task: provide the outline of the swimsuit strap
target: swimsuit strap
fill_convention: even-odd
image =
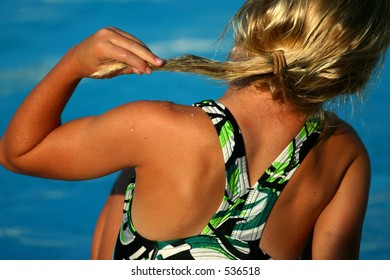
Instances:
[[[235,200],[247,193],[247,188],[250,188],[248,174],[246,167],[246,159],[243,139],[241,131],[235,119],[229,110],[220,102],[211,100],[207,100],[194,104],[202,109],[207,113],[214,125],[219,137],[225,163],[227,186],[226,191],[229,198]]]
[[[251,240],[255,239],[260,240],[268,218],[274,205],[285,187],[303,161],[307,154],[317,141],[323,128],[322,122],[318,119],[313,119],[306,122],[302,129],[297,135],[264,173],[249,192],[242,210],[237,215],[242,219],[234,225],[234,229],[232,233],[233,237],[244,240]]]

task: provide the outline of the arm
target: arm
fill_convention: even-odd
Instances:
[[[122,171],[115,182],[110,194],[101,211],[96,224],[93,236],[91,250],[91,259],[110,259],[117,239],[122,220],[122,211],[126,189],[135,173],[135,168],[130,168]]]
[[[104,160],[107,156],[103,152],[99,154],[96,150],[98,144],[103,144],[101,138],[110,132],[110,123],[122,118],[125,113],[123,108],[108,113],[100,117],[93,117],[76,120],[65,125],[61,125],[61,114],[68,101],[82,78],[91,77],[97,72],[117,61],[130,66],[110,74],[109,78],[121,74],[139,74],[152,72],[149,65],[159,66],[163,63],[140,41],[134,37],[115,28],[107,28],[101,30],[70,50],[30,93],[18,109],[11,121],[0,142],[0,163],[10,170],[32,175],[62,179],[80,179],[94,177],[111,172],[120,167],[113,167],[108,170],[96,170],[90,174],[62,176],[53,170],[45,173],[38,167],[61,164],[57,169],[66,168],[66,160],[76,160],[84,152],[90,152],[90,156],[100,156]],[[115,135],[106,138],[105,144],[107,149],[117,140],[126,135]],[[61,144],[64,152],[59,152]],[[114,127],[119,129],[124,127]]]
[[[367,205],[370,181],[370,164],[368,155],[363,145],[358,143],[359,150],[357,155],[347,170],[343,179],[334,197],[320,215],[315,225],[313,238],[312,251],[312,255],[313,259],[358,259],[359,257],[361,234]]]

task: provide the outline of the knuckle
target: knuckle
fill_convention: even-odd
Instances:
[[[103,28],[96,32],[96,35],[99,37],[105,37],[109,35],[113,32],[111,28],[110,27],[107,27]]]

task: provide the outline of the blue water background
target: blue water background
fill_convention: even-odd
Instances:
[[[173,57],[187,52],[223,60],[232,41],[227,40],[221,45],[217,45],[217,40],[231,16],[244,1],[202,0],[132,0],[1,0],[0,5],[0,134],[2,134],[16,109],[28,92],[69,48],[102,27],[115,26],[134,34],[151,47],[161,57]],[[68,182],[42,179],[14,174],[0,167],[0,259],[89,259],[92,233],[99,212],[109,193],[116,174],[95,180],[78,182]],[[363,232],[361,251],[361,259],[390,259],[390,174],[389,170],[390,132],[388,122],[390,100],[389,63],[387,63],[377,85],[372,90],[367,100],[356,109],[352,110],[350,104],[339,109],[342,116],[354,126],[367,146],[371,157],[373,170],[370,200]],[[135,77],[129,76],[103,81],[86,80],[82,82],[64,113],[65,120],[103,112],[122,103],[140,99],[162,99],[187,104],[206,98],[216,98],[222,94],[225,88],[198,76],[179,74],[156,73],[151,76]]]

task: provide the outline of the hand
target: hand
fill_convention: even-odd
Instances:
[[[149,74],[153,71],[150,66],[158,67],[162,65],[163,61],[154,54],[151,51],[145,44],[135,37],[125,32],[113,27],[109,27],[100,30],[70,50],[72,66],[76,75],[80,78],[88,77],[95,78],[109,78],[124,74]]]

